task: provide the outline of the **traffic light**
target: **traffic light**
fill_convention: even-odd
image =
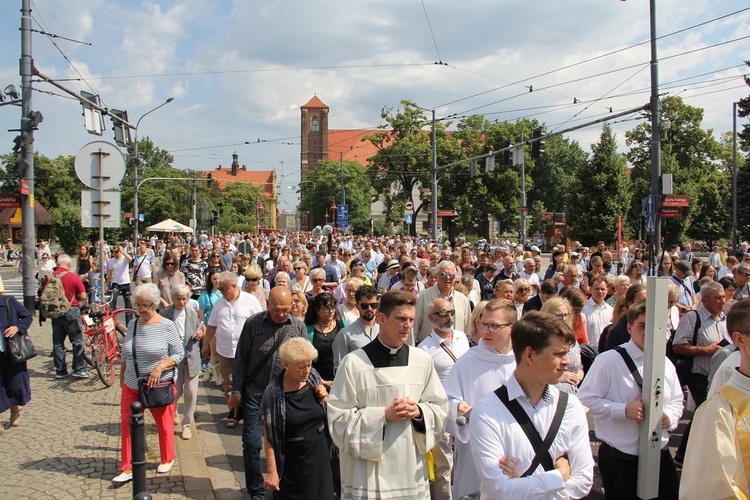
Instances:
[[[213,212],[212,210],[212,216],[211,225],[215,226],[218,225],[219,219],[219,215],[218,211],[214,210]]]
[[[223,203],[219,202],[218,204],[217,202],[217,212],[219,216],[221,215],[223,207]]]
[[[207,176],[207,186],[210,188],[212,185],[212,173],[208,173]]]
[[[128,122],[128,118],[127,111],[113,109],[109,111],[112,121],[115,140],[116,144],[122,147],[127,147],[131,142],[130,129],[123,124],[122,121],[112,118],[113,117],[119,118],[125,122]]]
[[[14,142],[13,151],[16,154],[20,153],[23,150],[28,146],[32,144],[34,140],[32,135],[29,131],[23,130],[20,134],[14,138]]]
[[[511,163],[511,151],[512,150],[508,149],[502,152],[502,165],[510,165]],[[509,148],[511,144],[509,140],[506,140],[501,142],[501,148]]]
[[[534,142],[532,142],[531,157],[535,159],[539,158],[544,151],[544,143],[541,139]],[[536,139],[543,136],[543,131],[542,127],[538,127],[532,130],[532,139]]]

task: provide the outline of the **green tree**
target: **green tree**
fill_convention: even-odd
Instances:
[[[80,204],[80,191],[87,188],[77,177],[75,170],[75,156],[61,156],[51,159],[35,151],[34,158],[35,187],[34,187],[35,201],[45,207],[48,211],[62,204],[73,202]],[[15,158],[11,155],[3,155],[1,160],[6,170],[8,177],[14,177],[3,182],[2,192],[19,193],[19,182],[15,175]]]
[[[546,230],[545,208],[544,204],[541,200],[537,200],[532,203],[528,213],[532,217],[528,227],[530,234],[540,234],[544,235]]]
[[[386,208],[386,219],[390,225],[402,224],[404,202],[412,196],[413,191],[416,187],[429,188],[431,180],[430,174],[432,162],[431,130],[431,121],[426,118],[424,111],[409,100],[402,100],[402,110],[394,112],[393,108],[385,107],[380,117],[386,122],[379,131],[365,136],[378,150],[375,155],[368,159],[373,187],[382,198]],[[449,163],[458,151],[457,143],[450,137],[446,130],[450,123],[436,122],[436,148],[438,165]],[[415,218],[425,206],[420,204],[415,209]]]
[[[329,222],[335,220],[336,216],[330,208],[334,202],[339,205],[341,192],[341,163],[337,161],[326,160],[318,162],[318,167],[311,171],[306,173],[301,183],[302,201],[300,205],[301,211],[308,211],[312,214],[316,225],[325,225],[325,212],[329,214]],[[344,161],[344,183],[346,191],[346,202],[349,207],[349,227],[364,225],[370,219],[370,208],[374,193],[368,174],[368,170],[357,162]]]
[[[750,122],[746,122],[738,133],[739,143],[738,159],[737,192],[738,220],[738,227],[737,229],[740,240],[750,238],[750,157],[747,153],[750,149]],[[750,114],[750,96],[738,100],[738,116],[741,118],[747,118]],[[750,87],[750,78],[746,76],[744,78],[746,84]],[[750,61],[746,61],[746,65],[750,66]]]
[[[90,228],[84,228],[81,224],[81,206],[79,201],[77,202],[67,201],[54,207],[49,210],[53,223],[53,234],[57,239],[60,245],[66,253],[73,255],[77,254],[78,249],[82,243],[91,240],[94,235],[94,231]]]
[[[601,240],[612,243],[617,237],[618,215],[624,215],[630,203],[631,192],[626,159],[623,155],[617,152],[617,142],[609,125],[604,125],[599,142],[592,146],[592,157],[589,163],[577,171],[571,188],[570,207],[567,216],[567,222],[573,237],[589,244]]]
[[[665,220],[662,234],[666,245],[682,241],[692,219],[691,212],[704,213],[710,208],[697,206],[701,198],[699,194],[710,173],[716,168],[715,162],[722,158],[722,150],[712,131],[702,129],[703,109],[686,105],[680,97],[670,96],[661,100],[661,111],[660,118],[664,128],[661,133],[661,145],[662,173],[673,173],[675,194],[686,194],[690,196],[691,206],[683,210],[683,217]],[[636,126],[633,130],[626,132],[626,144],[629,148],[628,159],[632,166],[633,195],[628,216],[631,222],[639,220],[642,209],[642,201],[651,191],[651,134],[650,113],[646,112],[646,116],[649,120]]]
[[[570,197],[574,174],[586,165],[588,160],[588,155],[580,146],[578,142],[562,136],[555,136],[546,140],[545,151],[534,163],[531,169],[526,170],[533,180],[533,187],[528,192],[529,205],[533,205],[537,201],[541,201],[544,207],[549,211],[564,212],[567,206],[567,201]]]
[[[711,243],[727,236],[731,233],[731,213],[726,194],[731,192],[731,184],[729,176],[716,168],[702,184],[695,201],[695,208],[691,214],[691,221],[687,233],[692,239],[704,239]]]
[[[229,230],[238,225],[251,226],[254,233],[257,227],[256,212],[258,205],[258,189],[251,184],[238,182],[234,182],[226,185],[222,192],[223,207],[219,222],[219,229],[223,231]]]

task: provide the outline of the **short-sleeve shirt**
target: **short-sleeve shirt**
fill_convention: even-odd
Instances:
[[[701,304],[696,311],[700,316],[701,325],[698,330],[696,345],[700,347],[704,347],[724,340],[731,341],[727,332],[726,321],[726,317],[722,312],[718,320]],[[695,325],[696,313],[690,312],[681,318],[673,340],[673,345],[688,344],[692,344]],[[693,364],[692,373],[709,376],[712,355],[705,355],[703,356],[693,356]]]
[[[246,320],[262,310],[260,303],[257,298],[246,292],[242,291],[236,301],[232,305],[223,297],[214,303],[213,309],[208,321],[208,325],[216,328],[216,352],[226,358],[234,358],[238,341]]]
[[[65,294],[72,307],[79,307],[79,302],[77,296],[78,294],[85,293],[85,288],[81,279],[78,275],[73,272],[69,272],[66,269],[59,267],[51,274],[55,275],[59,275],[67,271],[68,273],[61,280]]]
[[[112,270],[112,283],[123,285],[130,284],[129,264],[126,258],[123,256],[119,258],[110,258],[107,262],[107,271]]]

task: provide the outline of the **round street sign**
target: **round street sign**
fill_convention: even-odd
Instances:
[[[94,141],[82,147],[76,156],[75,163],[75,171],[80,180],[87,186],[92,189],[99,189],[99,171],[100,167],[99,163],[101,158],[103,173],[105,178],[102,181],[102,189],[107,190],[116,189],[119,185],[125,174],[125,159],[119,148],[112,144],[104,141]],[[99,155],[100,151],[105,154]]]
[[[405,210],[412,210],[414,209],[414,205],[412,200],[407,200],[405,204]]]

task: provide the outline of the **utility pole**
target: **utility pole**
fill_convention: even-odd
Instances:
[[[733,202],[732,245],[735,251],[739,246],[738,223],[738,207],[737,203],[738,189],[737,183],[738,179],[737,162],[737,102],[733,102],[733,176],[732,180],[733,190]]]
[[[344,165],[343,150],[340,154],[341,176],[341,205],[345,205],[346,203],[345,191],[344,170]]]
[[[192,218],[193,238],[195,242],[197,235],[197,182],[197,173],[198,172],[194,171],[193,181],[192,202]]]
[[[28,131],[28,138],[23,145],[21,165],[22,165],[20,184],[21,200],[22,234],[23,271],[23,285],[24,305],[29,311],[34,311],[34,302],[36,289],[35,270],[35,223],[34,200],[34,163],[33,128],[30,124],[30,118],[32,98],[32,89],[31,82],[33,65],[31,39],[31,17],[30,0],[22,0],[21,37],[21,52],[20,71],[22,90],[22,102],[21,133]]]
[[[432,209],[432,237],[435,243],[438,243],[438,225],[437,221],[438,209],[438,194],[437,171],[436,135],[436,126],[435,109],[431,110],[432,116],[432,165],[431,169],[432,179],[431,197]]]
[[[521,242],[525,250],[527,232],[526,225],[526,203],[525,180],[525,156],[523,147],[517,151],[519,151],[520,159],[520,171],[521,175],[520,186],[520,203],[522,210],[520,214],[521,226]],[[522,130],[521,132],[520,138],[522,144],[524,141],[524,135]]]
[[[661,247],[661,219],[659,215],[661,200],[661,189],[660,185],[661,171],[660,128],[660,109],[656,29],[656,0],[650,0],[650,34],[651,56],[650,66],[651,76],[651,94],[650,103],[652,136],[651,141],[651,191],[656,204],[654,213],[655,217],[654,232],[650,252],[658,252]],[[649,267],[653,268],[654,263],[653,254],[651,254]]]

